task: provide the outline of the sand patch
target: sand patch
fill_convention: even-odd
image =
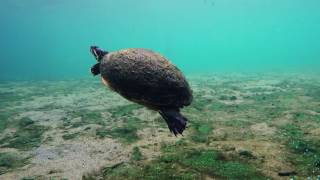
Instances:
[[[65,142],[61,144],[57,144],[53,146],[43,145],[36,149],[33,153],[33,157],[31,160],[31,164],[14,173],[8,173],[0,176],[0,179],[20,179],[24,177],[37,176],[55,177],[56,176],[69,179],[70,180],[76,180],[81,179],[83,174],[99,170],[99,169],[108,165],[113,165],[121,162],[125,162],[129,160],[129,154],[122,146],[111,139],[107,139],[99,140],[91,138],[82,138],[82,139]]]
[[[268,126],[267,123],[257,123],[259,124],[255,124],[251,126],[250,127],[251,131],[256,135],[261,136],[271,136],[275,134],[276,132],[276,128]]]
[[[173,143],[185,137],[179,135],[179,136],[176,137],[167,129],[157,127],[155,128],[145,128],[142,130],[138,131],[138,136],[142,139],[138,141],[138,142],[131,145],[132,147],[136,146],[140,147],[140,149],[143,155],[146,159],[151,160],[157,157],[161,154],[160,148],[162,143]],[[186,135],[186,132],[184,132],[184,135]]]

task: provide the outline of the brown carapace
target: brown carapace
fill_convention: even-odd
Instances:
[[[90,50],[98,62],[91,68],[91,72],[95,75],[101,74],[103,83],[109,86],[113,90],[125,98],[136,103],[143,105],[148,108],[159,112],[160,114],[166,122],[171,132],[175,135],[182,134],[186,127],[187,119],[180,113],[180,109],[191,104],[193,98],[191,89],[186,79],[179,69],[163,56],[150,50],[144,49],[125,49],[109,53],[100,49],[96,46],[92,46]]]

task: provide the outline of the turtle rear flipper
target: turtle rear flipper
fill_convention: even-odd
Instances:
[[[95,65],[91,67],[91,73],[95,76],[99,74],[100,74],[100,63],[99,63],[95,64]]]
[[[179,111],[180,110],[169,109],[171,110],[163,110],[159,111],[160,115],[164,118],[168,126],[168,127],[172,133],[174,133],[175,137],[178,134],[182,134],[186,127],[187,122],[187,118],[184,117]]]

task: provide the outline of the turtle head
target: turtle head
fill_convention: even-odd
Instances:
[[[91,68],[91,73],[95,76],[99,74],[100,74],[100,63],[103,58],[107,53],[108,55],[108,52],[101,49],[96,46],[91,46],[90,49],[90,51],[93,55],[97,61],[99,63],[97,63],[93,66]]]
[[[100,62],[107,53],[108,55],[108,52],[101,49],[97,46],[91,46],[90,49],[90,51],[98,62]]]

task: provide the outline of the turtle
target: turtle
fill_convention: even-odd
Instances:
[[[91,73],[95,76],[100,74],[103,83],[126,99],[133,102],[144,106],[151,110],[157,111],[166,122],[171,133],[175,135],[182,134],[186,127],[188,119],[180,113],[180,109],[190,105],[193,99],[192,91],[188,82],[182,72],[166,58],[160,54],[149,49],[137,48],[122,49],[114,52],[109,52],[99,48],[98,46],[91,46],[90,50],[97,61],[97,63],[91,67]]]

